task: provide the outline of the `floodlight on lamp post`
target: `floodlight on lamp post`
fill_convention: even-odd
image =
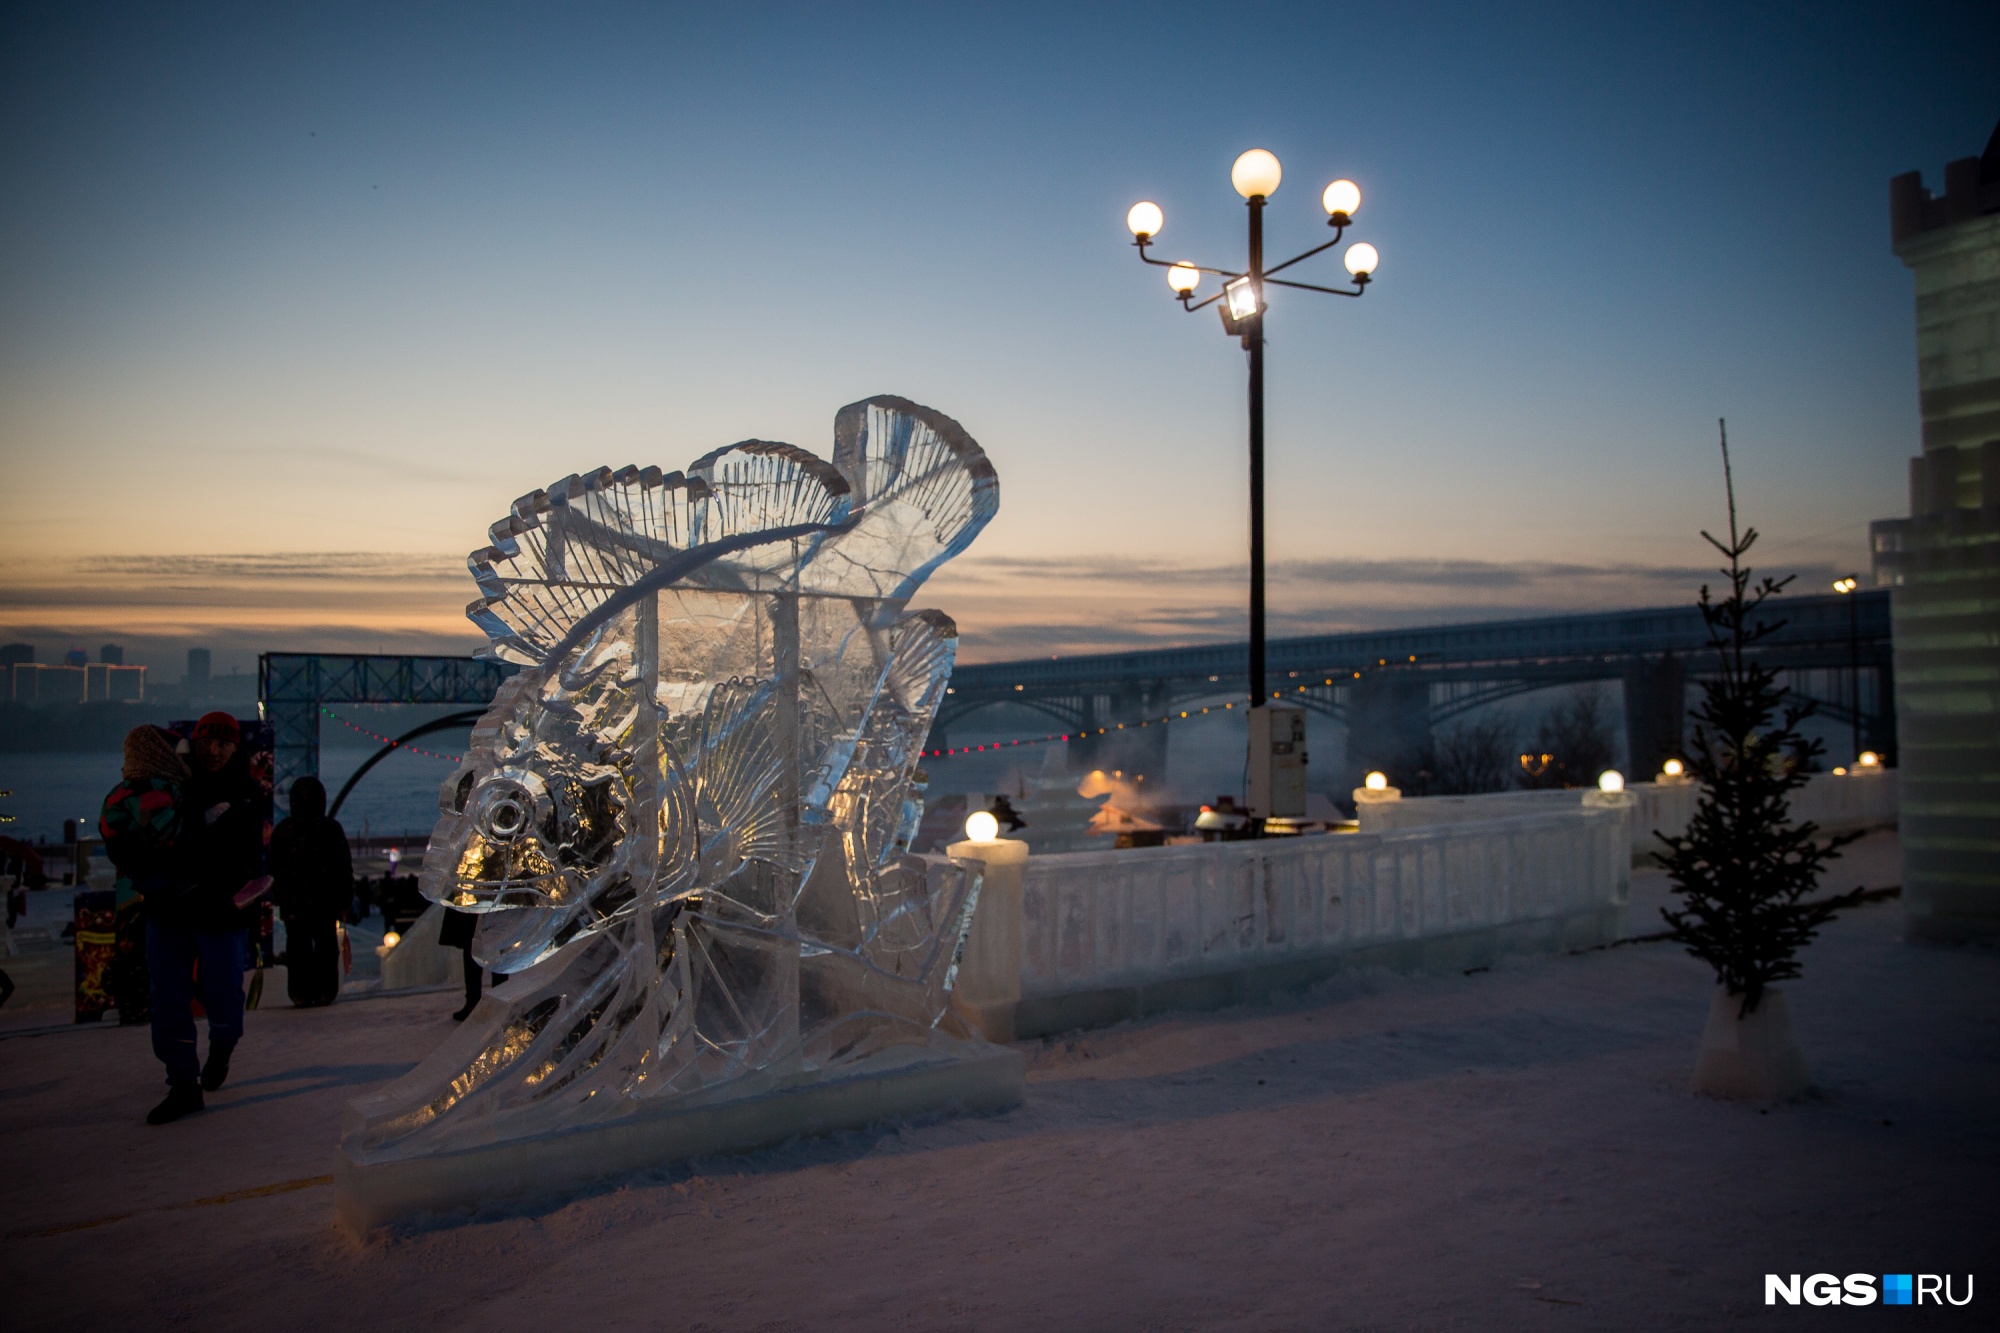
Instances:
[[[1852,744],[1858,760],[1862,745],[1861,732],[1858,631],[1858,601],[1853,595],[1859,588],[1858,575],[1849,575],[1835,581],[1832,586],[1837,593],[1847,595],[1850,612],[1850,699],[1852,714]]]
[[[1267,285],[1351,297],[1363,296],[1380,263],[1375,246],[1358,242],[1344,253],[1344,265],[1354,282],[1353,288],[1331,288],[1272,276],[1339,244],[1361,203],[1361,189],[1351,180],[1337,179],[1323,189],[1321,202],[1334,238],[1278,264],[1266,266],[1263,255],[1263,209],[1282,181],[1282,166],[1269,150],[1252,149],[1238,156],[1231,170],[1231,183],[1247,203],[1248,249],[1245,269],[1231,270],[1155,258],[1147,252],[1165,223],[1162,209],[1150,200],[1132,206],[1126,220],[1143,263],[1168,268],[1168,284],[1185,309],[1193,313],[1219,301],[1223,327],[1248,352],[1248,420],[1250,483],[1249,695],[1252,707],[1265,707],[1271,698],[1266,686],[1264,471],[1264,339],[1262,326]],[[1223,290],[1203,300],[1194,299],[1204,274],[1220,277]]]

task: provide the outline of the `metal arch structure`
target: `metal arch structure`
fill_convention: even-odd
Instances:
[[[274,797],[280,812],[287,811],[290,783],[300,776],[319,776],[320,708],[331,703],[399,704],[487,706],[503,681],[519,670],[516,666],[467,657],[357,654],[263,653],[259,660],[259,699],[262,716],[274,726]]]
[[[1697,606],[1680,606],[1273,640],[1269,646],[1269,694],[1350,725],[1350,750],[1385,745],[1486,704],[1552,686],[1616,679],[1624,686],[1629,750],[1635,767],[1672,754],[1680,742],[1685,688],[1709,672],[1714,650]],[[1247,644],[1235,643],[959,666],[929,744],[942,749],[951,730],[982,710],[1005,704],[1028,706],[1060,719],[1074,732],[1155,717],[1193,702],[1240,697],[1249,684]],[[1842,595],[1798,595],[1771,601],[1766,618],[1784,626],[1753,650],[1795,694],[1818,701],[1822,715],[1841,722],[1860,717],[1866,746],[1893,756],[1895,741],[1888,591],[1871,590]],[[1072,767],[1102,766],[1098,751],[1109,736],[1070,741]],[[1143,736],[1164,760],[1165,729],[1119,733],[1127,748]]]
[[[472,727],[483,714],[484,709],[473,709],[451,714],[425,723],[388,742],[361,764],[348,778],[327,809],[328,818],[335,818],[351,791],[373,767],[409,742],[436,732]]]

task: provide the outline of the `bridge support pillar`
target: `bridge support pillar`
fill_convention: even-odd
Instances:
[[[1163,713],[1167,686],[1163,683],[1130,686],[1111,696],[1091,696],[1084,698],[1083,730],[1092,731],[1101,726],[1107,728],[1103,735],[1082,736],[1066,745],[1066,763],[1071,772],[1122,771],[1128,778],[1159,782],[1166,778],[1168,727],[1157,725],[1141,727],[1140,723],[1150,721]]]
[[[1628,781],[1650,781],[1668,758],[1683,757],[1686,675],[1683,661],[1669,652],[1655,659],[1632,661],[1623,672],[1623,699],[1626,730]]]
[[[1874,670],[1874,707],[1862,718],[1862,740],[1864,748],[1874,750],[1891,766],[1898,765],[1898,742],[1896,710],[1893,705],[1894,693],[1894,676],[1892,664],[1886,658]]]
[[[1336,789],[1344,792],[1360,784],[1367,771],[1380,770],[1388,776],[1392,785],[1413,772],[1419,757],[1431,742],[1430,685],[1422,678],[1392,671],[1366,674],[1349,687],[1348,725],[1345,764]]]
[[[1095,762],[1102,738],[1090,734],[1101,724],[1100,700],[1098,696],[1086,694],[1081,699],[1077,734],[1065,744],[1065,765],[1070,772],[1086,772],[1098,766]]]

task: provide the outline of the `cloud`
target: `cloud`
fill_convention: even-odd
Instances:
[[[119,555],[84,557],[74,561],[74,569],[82,575],[144,579],[185,578],[208,580],[247,579],[348,579],[429,577],[468,579],[463,556],[341,552],[317,553],[294,552],[265,554],[171,555]]]
[[[339,445],[316,442],[307,448],[259,446],[204,446],[197,451],[204,455],[222,459],[244,459],[263,469],[282,468],[296,472],[319,471],[344,471],[389,481],[404,487],[415,481],[455,487],[464,485],[465,470],[436,465],[408,455],[392,457]]]
[[[967,662],[1147,648],[1242,638],[1247,632],[1247,565],[1081,557],[969,557],[941,571],[920,600],[949,610],[961,628],[961,658]],[[1275,562],[1267,570],[1267,631],[1277,637],[1500,620],[1691,602],[1701,584],[1719,581],[1715,569],[1629,563],[1510,563],[1461,560],[1311,560]],[[1803,588],[1822,587],[1834,575],[1830,567],[1802,566],[1773,572],[1799,574]]]
[[[1521,586],[1552,579],[1698,581],[1713,572],[1704,568],[1613,563],[1597,565],[1546,562],[1510,563],[1458,560],[1311,560],[1270,562],[1267,578],[1292,578],[1356,584],[1474,586]],[[1248,564],[1188,564],[1118,556],[1028,557],[974,555],[961,557],[939,577],[990,583],[1027,577],[1056,577],[1068,579],[1171,579],[1181,583],[1242,582],[1247,576]]]
[[[0,566],[0,634],[54,652],[108,639],[126,645],[129,660],[175,670],[186,647],[207,645],[238,664],[272,648],[339,651],[469,652],[483,641],[464,619],[463,608],[476,592],[460,556],[338,552],[286,552],[267,554],[106,555],[73,559],[11,560]]]
[[[460,556],[330,552],[282,552],[267,554],[104,555],[67,561],[10,561],[0,566],[0,634],[55,649],[108,639],[151,648],[165,665],[197,643],[251,659],[266,649],[469,653],[482,642],[463,617],[474,590]],[[946,609],[959,624],[961,657],[967,663],[1237,640],[1246,635],[1246,565],[1088,556],[981,556],[974,552],[947,566],[923,590],[917,604]],[[1279,637],[1497,620],[1691,602],[1699,585],[1718,581],[1714,569],[1665,565],[1393,559],[1280,561],[1268,570],[1268,632]],[[1805,565],[1773,572],[1801,574],[1804,587],[1824,587],[1835,571]]]

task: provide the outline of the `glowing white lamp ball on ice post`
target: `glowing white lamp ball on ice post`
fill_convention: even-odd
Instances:
[[[986,811],[978,811],[970,815],[966,821],[964,829],[967,840],[977,843],[990,843],[997,839],[999,831],[998,819],[991,813]]]
[[[1387,775],[1379,771],[1371,771],[1365,775],[1362,786],[1353,789],[1352,796],[1357,807],[1401,800],[1401,790],[1390,785]]]
[[[1636,804],[1636,796],[1625,791],[1625,780],[1622,774],[1616,770],[1607,769],[1600,774],[1595,791],[1586,791],[1581,804],[1586,807],[1628,809]]]

